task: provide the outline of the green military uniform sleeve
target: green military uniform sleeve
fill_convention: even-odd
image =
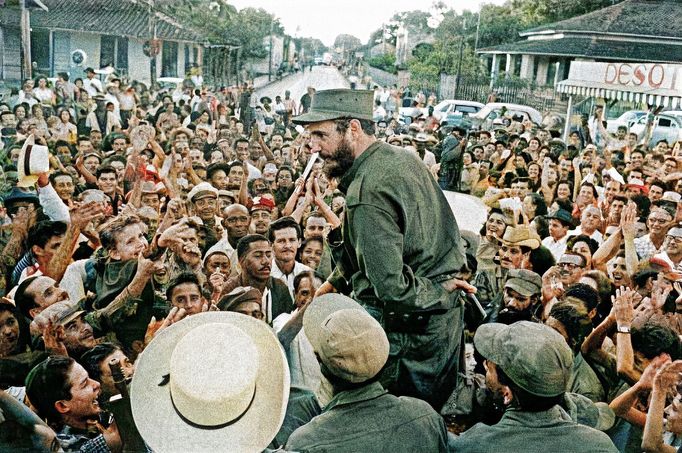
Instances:
[[[404,237],[396,221],[389,212],[372,204],[360,204],[353,207],[353,222],[351,226],[356,241],[355,249],[360,269],[364,272],[374,289],[376,296],[385,303],[397,307],[401,306],[409,310],[429,308],[440,300],[448,299],[448,295],[441,285],[432,281],[428,278],[416,276],[411,268],[403,262],[404,250]]]

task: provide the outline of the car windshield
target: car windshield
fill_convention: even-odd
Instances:
[[[473,106],[458,105],[454,108],[456,112],[460,112],[467,115],[476,113],[479,109],[477,107]]]
[[[443,112],[447,111],[451,104],[448,102],[442,102],[436,106],[434,110],[439,112]]]

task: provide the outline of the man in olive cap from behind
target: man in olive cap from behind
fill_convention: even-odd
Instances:
[[[527,321],[522,321],[509,325],[491,323],[479,327],[474,338],[475,347],[485,360],[486,385],[502,402],[506,408],[502,419],[495,425],[477,424],[458,437],[450,439],[449,450],[457,453],[474,452],[478,453],[519,452],[555,452],[564,451],[605,452],[614,453],[618,451],[606,434],[584,425],[574,422],[566,411],[560,406],[565,400],[566,391],[573,365],[573,354],[561,335],[548,326]]]
[[[311,135],[311,146],[324,160],[327,177],[339,178],[339,189],[346,194],[347,205],[342,228],[333,229],[327,237],[338,267],[318,291],[317,295],[333,292],[353,293],[354,297],[384,327],[391,345],[388,361],[381,374],[381,381],[393,394],[420,397],[439,410],[456,385],[459,368],[458,360],[463,332],[463,309],[459,295],[461,291],[476,292],[475,288],[458,277],[467,267],[458,227],[448,203],[433,177],[417,156],[378,140],[374,137],[375,126],[372,120],[373,91],[341,90],[317,91],[309,112],[293,119],[294,123],[306,125]]]
[[[352,299],[338,294],[328,294],[313,300],[307,308],[303,317],[303,326],[306,337],[310,342],[320,365],[321,372],[331,384],[334,395],[321,414],[292,433],[285,447],[287,451],[298,451],[310,453],[335,451],[344,452],[445,452],[447,447],[447,434],[442,417],[423,401],[409,397],[397,397],[388,393],[378,380],[378,376],[389,356],[389,341],[380,324]]]

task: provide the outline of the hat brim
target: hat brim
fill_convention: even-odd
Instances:
[[[523,246],[528,247],[534,250],[540,247],[541,243],[539,240],[532,238],[518,242],[514,243],[512,242],[506,241],[503,239],[502,241],[505,245],[510,246]]]
[[[38,178],[36,175],[27,175],[24,169],[25,167],[26,153],[29,148],[35,146],[35,139],[33,133],[26,138],[26,139],[21,149],[17,162],[17,167],[18,181],[16,185],[19,187],[31,187],[37,182]]]
[[[322,330],[323,322],[333,313],[340,310],[349,309],[354,309],[361,310],[366,312],[362,306],[352,299],[344,295],[332,293],[315,298],[306,309],[303,320],[303,326],[305,334],[315,351],[318,351],[321,344]]]
[[[295,124],[303,125],[338,119],[354,118],[355,119],[374,120],[371,116],[356,114],[358,115],[349,115],[346,113],[341,112],[323,111],[318,110],[316,111],[311,111],[302,115],[292,118],[292,122]]]
[[[83,310],[78,310],[68,315],[62,319],[58,321],[59,326],[60,325],[65,326],[72,321],[76,319],[80,316],[86,312]]]
[[[520,280],[518,279],[508,279],[505,284],[505,288],[507,287],[513,290],[521,295],[525,297],[530,297],[541,293],[541,289],[534,291],[518,283],[513,280]]]
[[[147,444],[156,452],[181,451],[217,451],[227,448],[232,451],[259,452],[266,448],[278,432],[284,419],[289,395],[290,381],[288,366],[284,352],[275,334],[267,324],[249,316],[232,312],[207,312],[190,316],[160,332],[143,352],[138,360],[130,391],[132,412],[136,426]],[[159,385],[169,373],[171,357],[175,346],[186,333],[195,328],[208,323],[226,323],[238,328],[252,339],[259,352],[259,367],[254,398],[248,410],[238,419],[220,428],[204,428],[185,422],[175,410],[170,393],[170,385]],[[201,361],[201,351],[197,351],[197,361]]]

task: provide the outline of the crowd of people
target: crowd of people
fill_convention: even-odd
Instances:
[[[90,67],[75,82],[62,72],[52,88],[44,77],[24,82],[16,105],[0,104],[2,210],[0,221],[0,450],[110,452],[133,451],[473,451],[676,451],[681,444],[682,323],[676,309],[682,305],[682,143],[660,142],[649,148],[649,137],[606,132],[601,108],[564,142],[541,126],[510,115],[494,130],[440,132],[431,111],[404,125],[397,116],[401,91],[308,90],[301,99],[257,97],[252,85],[209,90],[195,78],[168,92],[110,76],[103,82]],[[477,197],[488,218],[480,231],[460,231],[442,189]]]

